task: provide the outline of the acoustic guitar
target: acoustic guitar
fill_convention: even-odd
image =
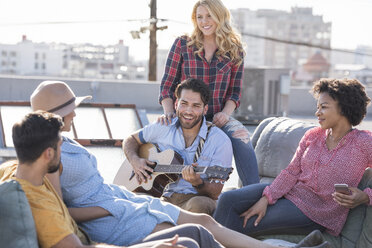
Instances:
[[[176,152],[171,149],[160,152],[157,149],[153,144],[148,143],[140,146],[139,151],[139,156],[155,163],[152,167],[154,171],[151,175],[153,177],[146,182],[138,183],[131,165],[127,159],[124,160],[114,179],[113,183],[119,185],[125,186],[129,191],[146,193],[159,198],[162,194],[166,185],[177,180],[179,175],[184,167],[182,157]],[[208,178],[218,180],[222,182],[227,180],[229,178],[229,174],[232,172],[232,168],[226,168],[219,166],[211,166],[205,167],[199,166],[194,168],[194,172],[202,174],[206,174]]]

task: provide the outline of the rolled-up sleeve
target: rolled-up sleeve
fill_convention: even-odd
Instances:
[[[170,98],[174,100],[174,92],[176,87],[180,82],[181,78],[182,66],[181,42],[180,37],[175,40],[175,41],[170,49],[166,63],[164,74],[161,81],[159,98],[159,102],[161,105],[162,100],[166,98]]]
[[[239,66],[235,65],[232,66],[231,71],[231,75],[230,79],[229,86],[226,96],[226,101],[231,100],[235,102],[236,106],[237,109],[240,105],[241,91],[243,80],[244,66],[244,62],[242,62]]]

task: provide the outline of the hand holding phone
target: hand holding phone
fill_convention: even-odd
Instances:
[[[336,192],[345,194],[350,195],[351,193],[347,184],[334,184],[335,190]]]

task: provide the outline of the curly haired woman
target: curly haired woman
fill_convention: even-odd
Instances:
[[[286,169],[282,171],[270,185],[264,184],[256,184],[247,186],[238,190],[227,192],[221,195],[215,214],[215,219],[220,223],[232,229],[252,236],[270,234],[306,234],[315,229],[326,230],[333,236],[339,235],[345,223],[350,209],[362,204],[372,205],[372,189],[367,188],[362,191],[357,188],[366,168],[372,167],[372,132],[361,130],[352,127],[359,124],[365,116],[370,99],[366,94],[364,86],[356,79],[321,79],[313,86],[312,91],[317,101],[317,109],[316,113],[320,126],[307,131],[302,139],[292,160]],[[349,184],[350,194],[339,193],[334,191],[334,184]]]

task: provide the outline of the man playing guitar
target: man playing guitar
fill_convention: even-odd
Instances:
[[[216,200],[220,194],[223,187],[223,181],[216,179],[206,178],[206,175],[195,173],[194,168],[198,166],[218,166],[226,168],[231,168],[232,158],[232,146],[230,140],[223,131],[218,128],[207,123],[204,117],[208,109],[208,103],[210,92],[208,86],[202,81],[197,79],[189,78],[179,84],[175,92],[176,102],[175,100],[176,117],[168,126],[158,122],[148,125],[133,134],[124,141],[123,148],[126,156],[132,166],[136,177],[139,183],[149,180],[151,176],[153,162],[139,156],[138,152],[140,145],[147,143],[155,143],[161,151],[171,149],[181,155],[186,166],[182,169],[182,177],[175,182],[167,185],[162,196],[163,200],[174,204],[186,210],[202,213],[212,214],[216,206]]]

